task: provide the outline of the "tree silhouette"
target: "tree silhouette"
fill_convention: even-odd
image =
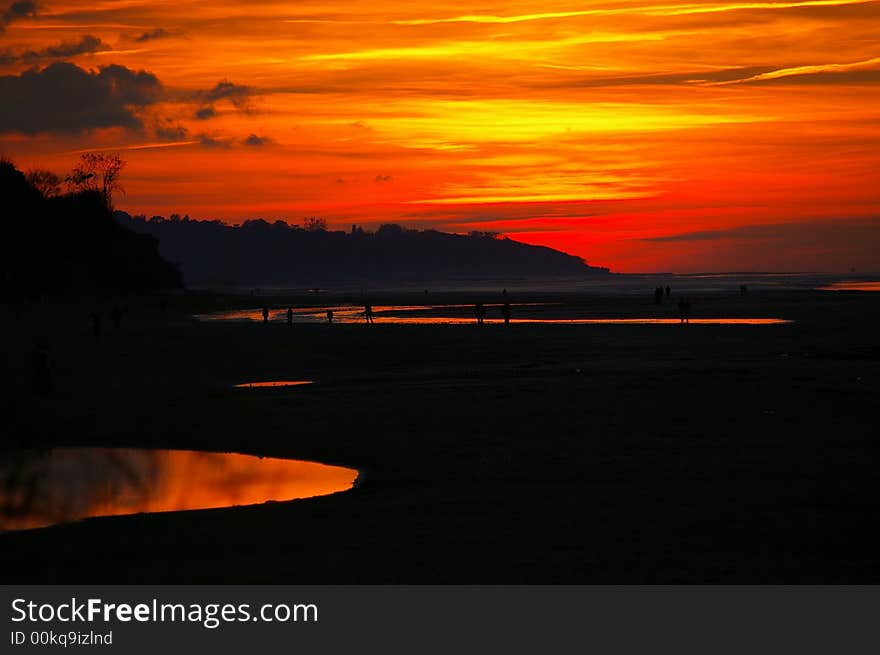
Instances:
[[[79,163],[65,180],[70,187],[72,191],[94,191],[100,194],[108,210],[112,208],[112,195],[116,190],[125,193],[119,182],[121,172],[126,163],[118,153],[83,153]]]
[[[27,182],[37,189],[47,198],[56,197],[60,195],[62,181],[60,177],[53,172],[43,169],[33,169],[26,174]]]
[[[0,185],[5,213],[11,219],[3,222],[3,255],[0,259],[0,299],[21,303],[30,299],[75,296],[93,297],[109,293],[118,294],[180,287],[180,271],[159,256],[157,239],[137,233],[118,224],[107,207],[100,188],[77,188],[75,193],[47,196],[10,162],[0,157]],[[50,190],[56,189],[50,176],[30,175],[35,179],[48,183]],[[108,180],[108,189],[112,189],[112,175]]]
[[[326,231],[328,226],[326,220],[322,218],[314,217],[307,217],[304,221],[304,228],[308,231]]]

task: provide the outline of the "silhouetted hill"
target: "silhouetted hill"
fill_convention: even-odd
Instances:
[[[195,221],[188,218],[133,217],[124,212],[116,212],[116,219],[133,230],[158,237],[162,256],[180,265],[186,285],[197,287],[248,286],[318,286],[332,282],[375,281],[407,282],[411,281],[600,275],[609,273],[607,269],[587,266],[582,259],[549,248],[529,245],[481,233],[464,236],[429,230],[421,231],[404,229],[397,225],[385,225],[372,233],[353,226],[351,232],[327,231],[315,222],[307,229],[280,221],[251,220],[240,226],[232,226],[216,221]]]
[[[74,295],[109,292],[144,291],[153,289],[179,287],[181,283],[180,272],[159,256],[156,238],[137,233],[116,222],[99,192],[83,192],[46,198],[11,162],[0,160],[0,191],[3,207],[3,237],[0,249],[0,280],[5,298],[35,294]]]

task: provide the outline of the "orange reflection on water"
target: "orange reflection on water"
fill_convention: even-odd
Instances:
[[[326,311],[333,311],[333,323],[365,323],[364,305],[339,304],[322,306],[293,307],[293,323],[327,323]],[[373,305],[374,320],[384,323],[402,323],[400,314],[436,313],[459,310],[469,314],[473,308],[473,304],[436,304],[432,305]],[[192,315],[196,320],[210,322],[221,321],[263,323],[262,308],[250,308],[248,309],[235,309]],[[268,321],[274,323],[284,323],[287,319],[287,307],[276,307],[269,309]],[[545,306],[552,303],[525,302],[511,304],[512,308]],[[500,312],[501,303],[486,303],[487,311],[497,307]]]
[[[548,319],[514,319],[509,322],[513,324],[540,325],[554,325],[625,324],[678,324],[682,322],[677,318],[570,318]],[[776,318],[691,318],[689,324],[718,325],[770,325],[791,323],[791,320]],[[451,317],[399,317],[386,321],[387,323],[419,325],[442,324],[458,325],[463,324],[476,324],[475,318]],[[502,324],[504,319],[492,318],[486,318],[483,323],[492,324]]]
[[[857,291],[880,292],[880,281],[850,281],[846,282],[836,282],[819,288],[820,290],[837,291]]]
[[[293,381],[285,380],[278,380],[276,381],[265,381],[244,383],[233,385],[237,388],[262,388],[285,387],[289,387],[307,385],[313,384],[313,381],[307,380],[297,380]]]
[[[0,531],[34,528],[91,517],[226,507],[320,496],[351,489],[358,474],[354,469],[311,462],[245,455],[193,451],[96,448],[71,448],[38,453],[18,453],[0,467]]]
[[[473,313],[473,305],[452,304],[446,305],[374,306],[375,322],[387,325],[460,325],[477,323]],[[632,318],[610,317],[595,318],[512,318],[510,323],[535,325],[540,324],[577,325],[600,324],[679,324],[680,318],[636,317]],[[739,318],[717,317],[713,318],[692,318],[688,323],[708,325],[769,325],[792,323],[790,320],[778,318]],[[196,315],[197,320],[208,321],[262,321],[260,310],[228,310],[209,314]],[[350,305],[333,306],[335,323],[364,323],[363,307]],[[326,322],[323,308],[300,308],[295,320],[306,322]],[[485,317],[484,323],[502,323],[500,304],[485,304],[485,310],[494,315]],[[257,386],[290,386],[268,382],[235,385],[240,387]],[[511,303],[515,315],[517,307],[541,305],[545,303]],[[277,312],[279,320],[283,313]]]

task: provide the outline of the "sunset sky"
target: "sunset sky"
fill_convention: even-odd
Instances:
[[[237,222],[257,217],[297,222],[318,215],[337,228],[394,222],[453,231],[492,230],[529,243],[550,245],[621,272],[750,270],[879,271],[880,255],[880,3],[813,0],[799,2],[609,1],[414,2],[399,0],[347,1],[44,0],[0,1],[0,152],[22,167],[69,171],[82,150],[119,150],[128,162],[117,206],[134,214],[179,214]]]

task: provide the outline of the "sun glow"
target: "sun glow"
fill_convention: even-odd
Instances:
[[[395,222],[459,231],[493,229],[532,243],[560,248],[615,270],[880,270],[880,194],[877,183],[880,61],[876,47],[880,2],[813,0],[781,2],[513,2],[489,8],[458,1],[423,6],[397,0],[368,3],[264,3],[143,0],[93,3],[59,0],[7,25],[0,50],[0,76],[13,81],[64,60],[94,74],[109,64],[156,76],[157,96],[106,97],[106,115],[86,126],[53,126],[51,113],[38,125],[33,111],[10,106],[0,122],[0,150],[22,166],[68,171],[78,151],[120,150],[129,162],[120,207],[132,213],[177,214],[239,222],[256,216],[300,222],[304,216],[323,216],[333,226]],[[71,102],[47,96],[50,104],[67,107]]]

